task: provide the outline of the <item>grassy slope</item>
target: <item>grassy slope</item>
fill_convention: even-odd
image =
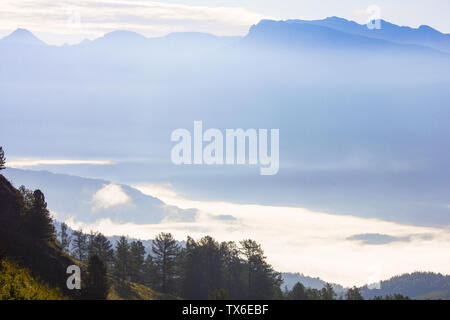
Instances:
[[[110,287],[108,295],[106,300],[153,300],[170,299],[170,298],[161,293],[157,292],[150,288],[142,284],[137,283],[129,281],[123,281],[115,277],[108,273]],[[70,257],[74,262],[74,264],[78,265],[82,270],[86,270],[86,264],[72,257]]]
[[[37,243],[25,236],[17,225],[21,212],[21,199],[18,190],[13,187],[9,181],[0,174],[0,254],[5,257],[0,263],[0,300],[7,299],[25,299],[50,300],[67,298],[69,299],[79,297],[77,290],[67,290],[66,285],[67,275],[66,270],[69,265],[75,264],[81,267],[84,273],[87,266],[63,252],[57,242]],[[165,296],[143,285],[127,282],[120,283],[116,280],[111,279],[111,292],[108,299],[158,299]]]
[[[434,291],[430,292],[425,295],[414,297],[414,299],[421,300],[450,300],[450,291],[446,290],[443,290],[439,291]]]
[[[116,278],[110,277],[110,282],[111,286],[110,291],[108,295],[108,300],[151,300],[170,299],[170,298],[161,293],[155,291],[148,287],[144,285],[128,281],[121,281]]]
[[[69,297],[65,297],[58,288],[52,288],[45,282],[40,280],[35,276],[31,275],[28,269],[22,267],[17,263],[13,262],[9,259],[5,259],[0,262],[0,300],[57,300],[70,299]],[[172,299],[171,297],[155,291],[144,285],[128,281],[121,281],[114,277],[110,277],[110,291],[107,298],[109,300],[149,300]],[[72,258],[74,263],[85,269],[85,265],[77,260]]]
[[[0,261],[0,300],[61,300],[66,298],[61,293],[59,289],[51,288],[46,284],[32,277],[27,269],[21,267],[17,264],[6,259]]]

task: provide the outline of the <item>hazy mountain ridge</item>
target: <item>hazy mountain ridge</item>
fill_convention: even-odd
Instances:
[[[400,294],[413,299],[423,300],[430,299],[439,299],[450,300],[450,275],[443,275],[439,273],[427,272],[415,272],[398,275],[386,280],[383,280],[376,284],[377,288],[373,288],[374,285],[366,285],[359,288],[364,299],[373,299],[376,297],[381,297],[392,296],[396,294]],[[298,273],[282,273],[283,282],[282,287],[286,287],[290,290],[298,282],[302,283],[305,287],[321,290],[327,282],[319,278],[314,278]],[[333,287],[338,297],[343,297],[348,289],[338,284],[332,284]]]
[[[0,38],[0,43],[11,45],[48,45],[33,34],[33,33],[28,30],[21,28],[19,28],[7,36],[1,39]]]
[[[303,284],[307,288],[311,288],[319,290],[323,288],[327,282],[318,277],[314,278],[314,277],[307,276],[301,273],[287,273],[285,272],[281,274],[283,280],[282,289],[286,288],[291,291],[295,284],[299,282]],[[333,288],[338,296],[342,296],[345,294],[346,288],[338,284],[332,283]]]
[[[413,28],[406,26],[400,26],[384,20],[380,20],[380,29],[369,29],[367,25],[361,24],[338,17],[329,17],[321,20],[287,20],[288,23],[299,24],[307,24],[327,27],[351,34],[405,44],[412,44],[425,46],[446,52],[450,52],[450,34],[445,34],[424,24],[417,28]]]
[[[4,122],[0,134],[9,138],[5,147],[11,156],[67,158],[77,157],[122,159],[118,166],[106,166],[75,174],[83,176],[114,176],[126,181],[168,181],[191,198],[201,195],[210,200],[296,206],[336,214],[340,213],[424,225],[448,225],[448,159],[441,146],[448,144],[448,110],[444,102],[448,100],[448,70],[450,59],[434,59],[436,55],[413,55],[407,50],[398,55],[373,55],[371,51],[359,52],[349,50],[340,55],[331,49],[308,55],[301,49],[275,53],[259,50],[240,50],[245,40],[239,40],[226,49],[216,50],[214,55],[204,52],[185,57],[182,50],[175,50],[172,56],[124,45],[123,52],[112,51],[95,40],[81,45],[64,47],[42,46],[16,50],[5,44],[0,51],[3,63],[0,78]],[[218,128],[280,128],[284,133],[280,152],[283,156],[280,174],[269,181],[256,176],[253,167],[219,167],[173,166],[169,155],[173,145],[169,136],[175,128],[189,128],[196,119],[202,119],[207,126]],[[220,188],[210,188],[212,178]],[[182,33],[172,37],[191,38]]]
[[[98,50],[102,48],[111,50],[115,48],[125,50],[128,46],[148,52],[154,50],[164,52],[184,50],[200,53],[206,49],[219,50],[232,46],[239,47],[239,43],[254,43],[258,41],[269,41],[269,45],[300,45],[304,47],[358,47],[371,50],[383,48],[396,49],[424,50],[428,48],[430,53],[434,50],[450,53],[450,35],[442,33],[428,26],[423,25],[418,28],[399,26],[381,19],[381,29],[369,29],[366,25],[362,25],[352,21],[337,17],[329,17],[321,20],[263,20],[251,27],[248,34],[242,37],[236,36],[217,36],[212,34],[197,32],[174,32],[162,37],[149,38],[135,32],[124,30],[113,31],[93,40],[86,40],[74,45],[60,47],[66,49],[85,49]],[[0,40],[0,44],[46,44],[27,30],[19,28],[11,34]]]
[[[339,29],[318,23],[308,23],[308,21],[283,21],[264,20],[251,27],[248,35],[244,37],[243,42],[260,48],[266,48],[287,49],[305,51],[346,51],[350,49],[353,53],[358,52],[366,55],[366,52],[382,54],[404,54],[407,50],[409,53],[422,54],[434,54],[448,56],[448,54],[424,44],[420,41],[401,42],[392,37],[378,37],[370,36],[373,31],[364,26],[360,26],[367,29],[369,33],[361,32],[349,32],[343,31],[344,28]]]
[[[361,288],[361,294],[367,299],[372,299],[376,296],[383,296],[397,294],[401,294],[414,299],[443,299],[447,300],[450,299],[450,275],[443,275],[439,273],[425,272],[413,272],[415,273],[402,274],[380,282],[380,289],[371,289],[366,285]]]
[[[46,171],[37,171],[8,168],[3,174],[17,187],[23,185],[31,189],[41,189],[45,194],[50,208],[60,219],[72,217],[77,221],[91,222],[104,218],[108,218],[114,221],[142,223],[157,223],[164,219],[175,221],[191,221],[195,218],[196,210],[182,210],[173,206],[168,206],[157,198],[145,195],[130,186],[117,184],[101,179],[93,179],[61,174],[57,174]],[[124,202],[117,202],[117,197],[121,198]]]
[[[197,32],[173,32],[161,37],[148,37],[136,32],[125,30],[117,30],[106,33],[102,36],[92,40],[86,39],[77,44],[60,46],[47,44],[27,29],[18,28],[10,34],[0,40],[0,44],[5,48],[10,45],[40,45],[49,48],[64,50],[65,52],[75,50],[98,49],[102,47],[109,50],[116,49],[120,49],[124,50],[128,47],[133,50],[141,49],[149,52],[153,50],[165,51],[178,49],[191,50],[204,50],[208,48],[215,49],[231,44],[242,38],[238,36],[217,36],[213,34]],[[114,54],[111,50],[108,54]]]

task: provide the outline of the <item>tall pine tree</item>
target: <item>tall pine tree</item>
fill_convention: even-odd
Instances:
[[[130,250],[131,260],[130,271],[131,281],[136,282],[143,283],[143,277],[145,258],[145,248],[141,241],[133,241],[130,245]]]
[[[273,270],[272,266],[267,263],[261,246],[252,240],[245,240],[240,242],[241,246],[241,251],[246,259],[247,267],[247,281],[248,285],[247,290],[247,297],[250,299],[272,299],[280,290],[280,286],[282,282],[281,275]]]
[[[89,244],[89,254],[94,254],[98,256],[105,264],[108,270],[110,269],[114,260],[114,251],[110,242],[103,234],[99,233],[95,233],[90,239]]]
[[[61,222],[61,232],[59,233],[60,237],[60,240],[61,248],[64,252],[68,253],[70,249],[71,237],[68,232],[68,228],[67,224],[63,222],[62,224]]]
[[[122,235],[119,240],[116,244],[115,258],[114,265],[114,272],[120,279],[124,280],[128,280],[130,272],[130,265],[131,261],[130,246],[126,237]]]
[[[176,268],[176,263],[180,248],[176,241],[170,233],[159,233],[153,242],[152,247],[155,262],[157,267],[159,278],[160,287],[163,293],[170,293],[172,280],[174,279]]]
[[[72,253],[75,258],[81,261],[85,262],[88,256],[88,248],[87,235],[83,233],[81,229],[73,232],[73,237],[72,244],[73,248]]]
[[[158,286],[158,273],[156,264],[153,259],[153,258],[149,253],[146,258],[144,265],[143,278],[143,284],[151,288],[156,289]]]
[[[364,300],[360,292],[360,289],[355,286],[347,290],[346,295],[346,300]]]
[[[223,285],[223,275],[224,267],[223,258],[219,243],[209,236],[205,236],[196,243],[192,238],[188,237],[186,248],[183,253],[183,279],[182,286],[183,296],[189,299],[208,299],[212,294],[215,298],[219,292],[222,296],[225,292]]]
[[[106,266],[103,262],[97,255],[94,254],[89,256],[86,276],[83,281],[83,285],[82,294],[84,299],[93,300],[106,300],[108,295],[109,285]]]
[[[39,190],[35,190],[33,193],[33,202],[31,207],[25,218],[28,232],[31,237],[37,240],[43,241],[47,241],[54,240],[55,230],[53,225],[53,221],[47,208],[47,203],[46,203],[44,194]]]

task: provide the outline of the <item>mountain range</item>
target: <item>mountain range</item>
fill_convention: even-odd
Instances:
[[[61,219],[74,218],[78,221],[91,222],[104,218],[108,218],[114,221],[121,222],[146,223],[157,223],[163,220],[170,221],[191,221],[195,218],[196,210],[183,210],[176,207],[167,205],[157,198],[142,194],[141,192],[129,186],[116,184],[102,179],[93,179],[61,174],[57,174],[46,171],[37,171],[8,168],[4,174],[17,188],[22,185],[34,190],[39,189],[45,193],[51,211]]]
[[[14,32],[7,36],[2,39],[1,40],[1,44],[6,45],[46,45],[46,44],[34,35],[34,34],[27,30],[22,28],[17,28]]]
[[[425,272],[414,272],[414,273],[398,275],[386,280],[380,282],[378,286],[380,288],[370,288],[366,285],[361,288],[361,293],[365,299],[372,299],[377,296],[381,296],[383,297],[387,295],[400,294],[407,296],[413,299],[431,300],[436,299],[442,299],[446,300],[450,299],[450,275],[443,275],[439,273]]]
[[[176,33],[153,39],[127,30],[112,31],[97,39],[84,41],[76,45],[50,46],[26,29],[18,29],[0,41],[2,120],[0,136],[9,138],[7,149],[13,156],[46,157],[67,157],[120,158],[124,165],[110,166],[109,176],[129,175],[121,181],[160,181],[162,177],[209,199],[225,201],[300,206],[314,210],[443,227],[448,226],[448,152],[442,146],[448,145],[448,71],[450,64],[450,36],[427,26],[415,28],[400,26],[381,20],[381,29],[370,29],[363,25],[337,17],[320,20],[264,20],[251,27],[248,34],[242,37],[222,37],[201,33]],[[200,117],[215,127],[283,127],[283,166],[280,175],[269,181],[239,171],[233,180],[222,167],[215,176],[209,167],[200,172],[163,163],[160,167],[147,167],[124,157],[148,159],[152,166],[168,160],[170,131]],[[43,191],[51,211],[62,219],[73,218],[86,223],[108,218],[117,222],[154,223],[165,221],[193,221],[198,213],[195,209],[186,210],[168,205],[129,186],[109,181],[55,173],[7,168],[3,173],[16,185]],[[380,283],[380,289],[362,288],[361,292],[366,298],[397,293],[416,298],[449,298],[449,276],[419,272],[398,276]],[[285,285],[292,286],[299,281],[306,286],[320,289],[325,281],[300,274],[283,274]],[[94,168],[96,176],[101,176],[109,168]],[[151,249],[151,240],[145,240],[146,251]],[[233,200],[226,192],[238,194]],[[336,292],[343,288],[335,284]]]
[[[384,297],[399,294],[413,299],[426,300],[442,299],[446,300],[450,299],[450,276],[438,273],[426,272],[413,272],[395,276],[387,280],[383,280],[376,284],[365,285],[360,288],[361,294],[365,299],[373,299],[376,297]],[[319,278],[314,278],[298,273],[282,273],[283,283],[289,290],[298,282],[302,283],[306,287],[320,290],[325,286],[326,282]],[[344,297],[347,289],[337,284],[332,284],[338,298]]]
[[[325,19],[308,21],[304,20],[288,20],[287,23],[296,24],[305,24],[325,27],[342,32],[354,35],[362,36],[370,38],[383,40],[402,44],[417,45],[429,47],[440,51],[450,53],[450,34],[444,34],[433,28],[425,25],[422,25],[417,28],[413,28],[406,26],[399,26],[384,20],[380,20],[380,29],[373,28],[373,29],[368,28],[367,25],[361,24],[338,17],[329,17]]]
[[[281,275],[283,280],[282,289],[292,290],[296,283],[300,283],[307,288],[310,288],[320,290],[325,286],[327,282],[318,277],[312,277],[305,275],[301,273],[282,273]],[[343,297],[347,289],[342,286],[338,284],[332,284],[333,288],[336,293],[338,297]]]
[[[132,31],[119,30],[108,33],[101,37],[93,40],[85,40],[77,45],[69,46],[63,46],[63,48],[89,48],[94,50],[100,48],[112,50],[127,47],[140,48],[144,50],[158,50],[166,51],[186,50],[192,52],[200,52],[206,49],[214,49],[246,44],[260,44],[273,46],[277,44],[306,48],[331,48],[359,47],[367,49],[398,49],[423,50],[430,49],[450,54],[450,35],[442,33],[428,26],[423,25],[418,28],[399,26],[381,19],[381,29],[370,29],[365,25],[337,17],[329,17],[321,20],[285,20],[281,21],[263,20],[251,27],[248,34],[244,37],[216,36],[211,34],[192,32],[180,32],[157,38],[148,38]],[[27,30],[20,28],[0,40],[0,45],[26,45],[41,46],[46,44]]]

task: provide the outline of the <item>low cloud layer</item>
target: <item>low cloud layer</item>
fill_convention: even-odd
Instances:
[[[92,202],[92,209],[94,212],[99,210],[108,209],[119,206],[131,205],[131,199],[124,191],[121,186],[113,183],[105,185],[93,195]]]
[[[54,166],[55,165],[111,165],[116,164],[112,161],[108,160],[93,160],[71,159],[42,159],[16,158],[8,159],[7,166],[13,168],[19,168],[34,167],[50,165]]]
[[[167,203],[184,209],[197,208],[195,219],[189,222],[164,221],[158,224],[117,223],[110,219],[100,219],[93,223],[84,223],[71,219],[67,221],[72,228],[82,228],[86,230],[97,230],[108,235],[124,234],[143,239],[152,239],[158,232],[171,232],[179,240],[185,240],[187,235],[197,238],[210,234],[220,241],[232,240],[237,241],[247,238],[252,238],[262,244],[269,261],[277,270],[287,272],[299,272],[348,286],[372,283],[401,273],[425,270],[450,274],[450,256],[441,254],[450,246],[450,232],[445,229],[405,225],[376,219],[331,215],[326,213],[312,211],[302,208],[236,204],[225,202],[194,201],[180,197],[171,190],[165,190],[154,185],[148,188],[142,185],[136,187],[144,192],[151,190],[161,190],[160,194],[150,194],[160,198]],[[231,216],[235,219],[222,219]],[[377,242],[378,245],[367,245]]]

